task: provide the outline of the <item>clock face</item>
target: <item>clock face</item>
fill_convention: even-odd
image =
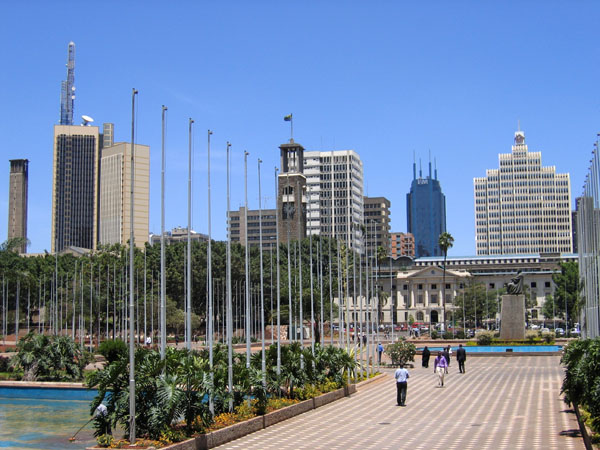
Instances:
[[[518,144],[522,144],[524,141],[524,136],[520,134],[519,134],[515,136],[515,142]]]

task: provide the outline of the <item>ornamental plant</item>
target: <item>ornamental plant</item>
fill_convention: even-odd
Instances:
[[[414,356],[416,353],[416,349],[415,345],[407,341],[399,341],[391,344],[388,344],[385,348],[385,352],[391,359],[393,365],[401,365],[414,361]]]

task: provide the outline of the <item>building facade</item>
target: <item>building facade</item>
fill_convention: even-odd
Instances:
[[[252,210],[248,210],[248,215],[247,219],[248,225],[246,228],[245,215],[245,207],[241,207],[238,211],[230,211],[231,241],[245,245],[246,234],[249,246],[259,246],[260,242],[260,224],[262,221],[262,243],[263,249],[276,248],[277,227],[276,226],[276,209]],[[292,236],[291,240],[294,240]]]
[[[55,125],[54,130],[54,141],[51,246],[52,252],[61,251],[66,247],[73,246],[91,249],[95,249],[98,238],[97,228],[98,218],[98,200],[100,134],[97,126],[89,126]]]
[[[307,195],[309,199],[307,215],[307,232],[311,234],[337,238],[350,243],[351,247],[359,251],[364,250],[363,237],[364,211],[363,182],[363,164],[358,154],[352,150],[338,150],[328,152],[310,151],[304,152],[304,173],[306,177]]]
[[[27,249],[27,219],[28,197],[28,159],[10,160],[9,196],[8,227],[8,239],[19,238],[23,238],[24,242],[19,248],[20,253],[26,253]]]
[[[558,174],[554,166],[542,166],[541,152],[529,152],[525,140],[524,132],[516,131],[511,153],[499,155],[499,168],[486,170],[486,177],[474,178],[476,241],[476,255],[529,254],[533,253],[572,252],[572,230],[570,200],[571,196],[569,174]]]
[[[117,244],[126,245],[130,238],[130,226],[131,204],[130,200],[131,184],[131,143],[118,143],[110,147],[102,149],[100,178],[99,213],[99,244]],[[148,146],[135,144],[134,149],[134,178],[133,182],[134,200],[134,241],[136,246],[141,247],[147,242],[149,233],[149,206],[150,150]]]
[[[279,231],[280,241],[286,243],[290,241],[295,241],[303,239],[306,235],[307,220],[306,222],[307,212],[306,177],[304,174],[304,148],[299,144],[290,139],[289,143],[282,144],[280,147],[281,163],[281,170],[278,176],[278,189],[277,206],[279,213]]]
[[[363,201],[364,207],[365,243],[366,251],[372,253],[380,247],[384,249],[387,255],[391,255],[390,220],[390,209],[391,203],[386,197],[369,197],[365,196]]]
[[[414,259],[415,255],[415,242],[413,233],[394,232],[390,232],[391,246],[391,255],[394,259],[400,256],[408,256]]]
[[[176,227],[169,231],[165,231],[165,244],[168,245],[178,242],[187,242],[188,236],[187,228],[181,227]],[[193,242],[208,242],[208,235],[190,230],[190,240]],[[161,241],[161,236],[156,234],[150,233],[148,240],[152,246],[156,245],[160,245]]]
[[[436,256],[443,255],[438,243],[439,235],[446,231],[446,210],[445,197],[441,190],[441,186],[437,178],[437,168],[432,178],[432,166],[430,161],[429,166],[429,175],[423,178],[421,168],[417,179],[416,163],[413,163],[413,178],[410,191],[407,195],[407,231],[413,234],[415,241],[415,253],[416,257]]]

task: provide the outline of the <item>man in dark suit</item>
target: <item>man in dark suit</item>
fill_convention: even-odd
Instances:
[[[462,345],[461,343],[457,351],[457,359],[460,373],[465,373],[466,352]]]

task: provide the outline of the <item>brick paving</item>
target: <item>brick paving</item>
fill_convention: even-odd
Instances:
[[[562,400],[560,393],[563,372],[557,356],[533,356],[529,357],[480,357],[467,359],[466,374],[460,374],[454,359],[443,388],[439,388],[431,364],[429,369],[422,368],[417,358],[417,367],[410,369],[406,407],[396,406],[396,393],[392,371],[386,371],[388,376],[381,381],[365,386],[352,396],[301,415],[222,446],[218,449],[322,449],[488,449],[585,449],[574,414]]]

